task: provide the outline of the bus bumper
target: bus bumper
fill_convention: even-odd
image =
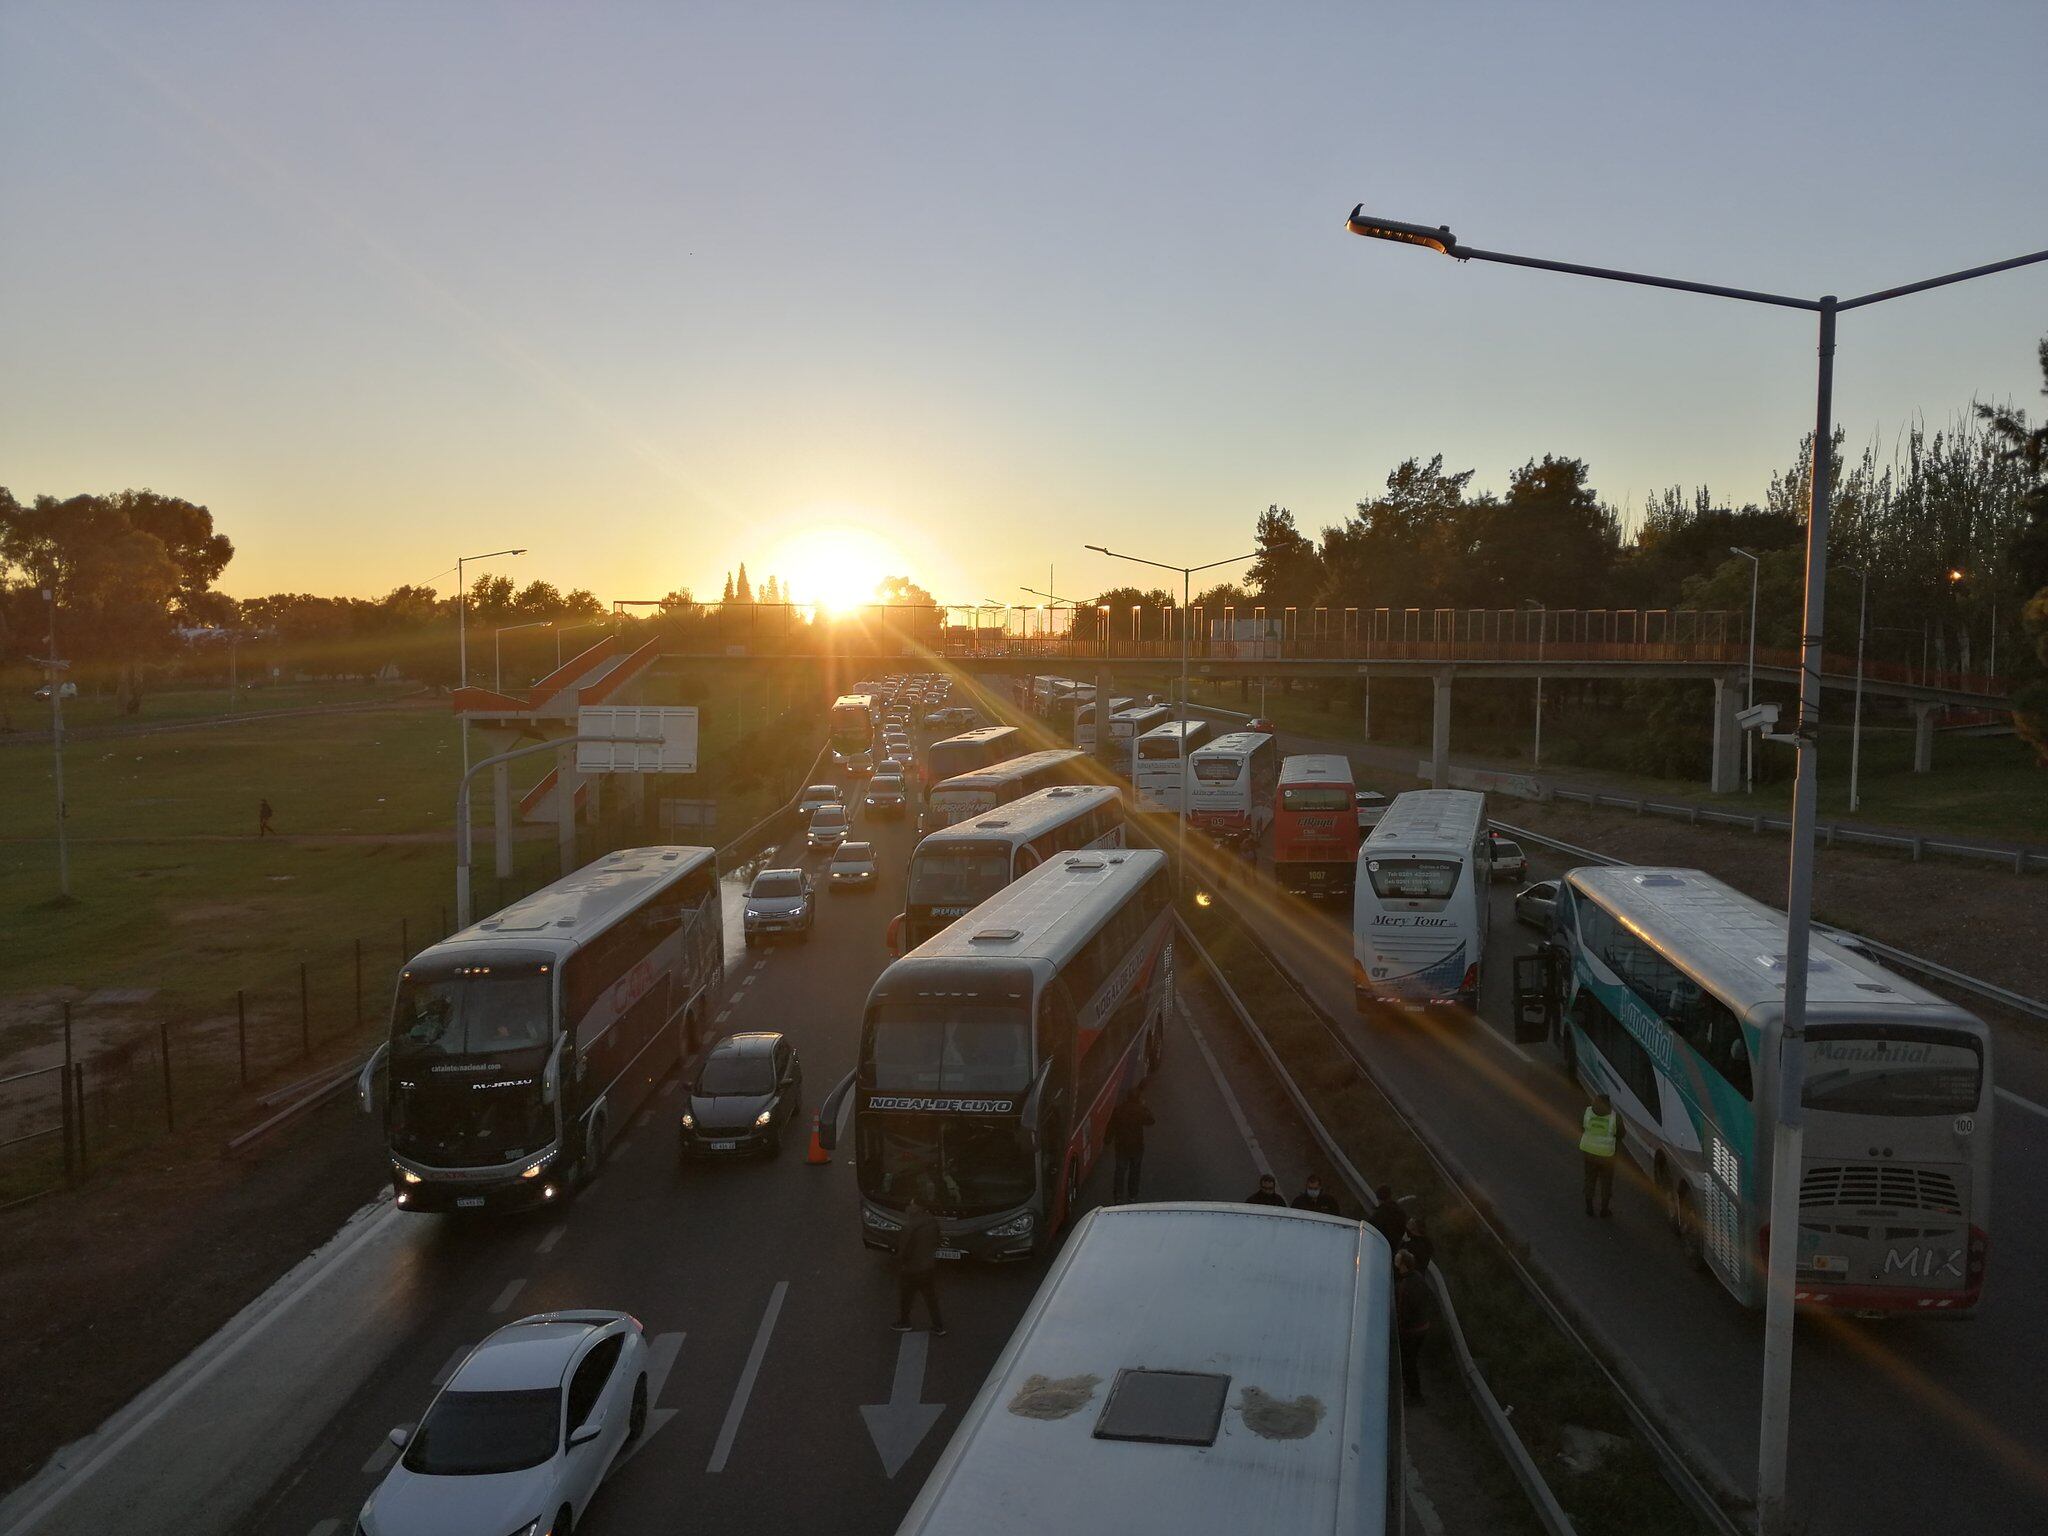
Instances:
[[[1795,1284],[1794,1300],[1797,1305],[1836,1312],[1867,1315],[1961,1318],[1972,1315],[1978,1304],[1982,1286],[1948,1289],[1879,1285],[1831,1285],[1823,1277],[1800,1277]]]
[[[937,1254],[941,1260],[1003,1263],[1032,1258],[1037,1250],[1040,1222],[1032,1213],[1020,1210],[989,1218],[978,1218],[971,1224],[942,1221],[942,1242]],[[862,1201],[863,1244],[876,1251],[893,1254],[896,1250],[902,1214]]]
[[[392,1182],[395,1202],[401,1210],[418,1213],[504,1212],[530,1210],[561,1203],[567,1193],[566,1171],[549,1162],[531,1179],[515,1173],[509,1176],[473,1177],[438,1175],[412,1175],[403,1166],[393,1166]]]

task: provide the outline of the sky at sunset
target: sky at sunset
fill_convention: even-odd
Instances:
[[[208,504],[239,548],[224,588],[376,594],[511,543],[532,551],[505,572],[628,599],[716,589],[738,561],[818,597],[899,569],[950,600],[1022,599],[1020,583],[1085,595],[1126,577],[1085,542],[1196,563],[1247,549],[1254,514],[1279,501],[1311,528],[1340,518],[1405,456],[1438,453],[1492,487],[1545,451],[1584,457],[1606,499],[1631,506],[1672,482],[1757,499],[1812,417],[1810,316],[1446,259],[1346,235],[1350,206],[1452,228],[1471,244],[1796,293],[1849,295],[2048,245],[2048,5],[2010,4],[1207,6],[1184,4],[0,4],[0,481],[21,496],[146,486]],[[2034,343],[2048,326],[2048,267],[1844,317],[1835,408],[1856,443],[1991,397],[2040,409]]]

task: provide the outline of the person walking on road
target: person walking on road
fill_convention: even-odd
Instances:
[[[1308,1176],[1303,1190],[1291,1203],[1290,1208],[1332,1215],[1339,1214],[1336,1200],[1323,1186],[1318,1174],[1312,1172]]]
[[[937,1253],[943,1235],[936,1215],[928,1208],[929,1187],[921,1182],[905,1211],[903,1226],[895,1252],[899,1309],[893,1329],[898,1332],[911,1332],[910,1314],[913,1297],[923,1296],[933,1336],[944,1336],[947,1331],[943,1323],[937,1295],[936,1277]]]
[[[1138,1200],[1144,1152],[1145,1130],[1156,1123],[1156,1117],[1144,1100],[1144,1085],[1140,1082],[1114,1110],[1109,1120],[1109,1134],[1114,1155],[1113,1182],[1113,1200],[1119,1204]]]
[[[1426,1283],[1411,1254],[1404,1250],[1394,1255],[1395,1278],[1394,1305],[1406,1402],[1420,1406],[1424,1404],[1420,1375],[1420,1360],[1432,1327],[1430,1298],[1424,1293]]]
[[[1286,1201],[1279,1193],[1275,1176],[1269,1173],[1260,1176],[1256,1190],[1245,1198],[1244,1203],[1286,1208]]]
[[[1621,1119],[1606,1092],[1597,1092],[1582,1117],[1582,1135],[1578,1144],[1582,1157],[1582,1190],[1585,1213],[1590,1217],[1610,1218],[1616,1155],[1624,1135]]]
[[[1434,1248],[1433,1240],[1427,1230],[1426,1219],[1420,1212],[1407,1216],[1405,1234],[1399,1250],[1410,1257],[1417,1273],[1426,1271],[1433,1259]]]
[[[272,827],[273,809],[266,798],[259,798],[259,838],[277,835]]]

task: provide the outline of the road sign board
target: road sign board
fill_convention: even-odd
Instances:
[[[612,706],[586,706],[579,709],[578,735],[660,738],[660,745],[586,743],[577,745],[577,771],[584,773],[696,773],[698,765],[698,710],[691,707]]]

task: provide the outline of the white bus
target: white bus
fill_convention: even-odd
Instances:
[[[1177,1536],[1324,1533],[1382,1536],[1403,1530],[1403,1409],[1392,1323],[1392,1267],[1388,1244],[1372,1226],[1322,1215],[1261,1207],[1186,1203],[1099,1207],[1079,1223],[898,1528],[898,1536],[1044,1536],[1050,1532],[1172,1532]]]
[[[1210,723],[1199,719],[1169,720],[1147,731],[1136,739],[1132,779],[1138,810],[1172,813],[1179,811],[1181,803],[1183,755],[1191,754],[1209,740]]]
[[[651,847],[616,851],[422,951],[406,964],[397,985],[389,1036],[360,1078],[366,1109],[374,1105],[374,1073],[388,1061],[385,1122],[396,1203],[408,1211],[500,1209],[548,1204],[596,1172],[609,1136],[622,1129],[653,1087],[696,1047],[723,982],[721,905],[714,851],[696,847]]]
[[[1092,754],[1096,748],[1096,721],[1099,712],[1093,699],[1077,706],[1075,711],[1073,738],[1077,747]],[[1109,702],[1108,713],[1112,717],[1130,706],[1133,701],[1127,697],[1112,697]]]
[[[1362,1011],[1376,1004],[1419,1005],[1450,1003],[1476,1009],[1488,935],[1491,864],[1483,795],[1470,791],[1412,791],[1395,797],[1357,855],[1353,910],[1353,965],[1356,1002]]]
[[[978,815],[1044,788],[1086,782],[1090,767],[1088,756],[1071,747],[1029,753],[933,784],[929,794],[922,827],[928,833]]]
[[[1108,785],[1074,785],[1039,790],[983,816],[969,818],[922,838],[910,859],[905,910],[889,936],[892,953],[918,946],[1026,872],[1058,854],[1083,848],[1124,847],[1126,834],[1121,791]]]
[[[1779,1098],[1778,1066],[1762,1045],[1783,1014],[1786,917],[1698,870],[1633,867],[1575,868],[1562,880],[1551,934],[1570,962],[1556,996],[1563,1047],[1582,1082],[1609,1093],[1628,1128],[1623,1144],[1656,1182],[1684,1251],[1747,1306],[1762,1306],[1771,1173],[1771,1119],[1758,1108]],[[1799,1205],[1797,1296],[1801,1303],[1865,1314],[1968,1315],[1977,1307],[1984,1279],[1990,1221],[1994,1088],[1991,1032],[1973,1015],[1817,933],[1811,940],[1803,1101],[1806,1117]]]
[[[842,765],[873,748],[877,705],[875,695],[862,692],[838,697],[830,709],[829,740],[836,764]]]
[[[925,784],[934,785],[952,777],[976,771],[1016,755],[1026,740],[1016,726],[998,725],[968,730],[933,743],[926,748],[923,769]]]
[[[1150,730],[1172,718],[1170,710],[1163,705],[1134,702],[1130,707],[1112,712],[1110,720],[1111,738],[1120,770],[1128,780],[1134,774],[1135,742]]]
[[[1032,870],[885,970],[868,996],[851,1090],[864,1241],[871,1247],[893,1250],[908,1200],[923,1185],[943,1223],[942,1256],[1009,1260],[1045,1252],[1105,1143],[1110,1112],[1158,1060],[1171,998],[1171,895],[1165,855],[1152,849],[1104,849],[1064,854]],[[836,1125],[843,1087],[822,1106],[821,1126]]]
[[[1273,736],[1263,733],[1233,732],[1215,739],[1190,754],[1189,823],[1218,839],[1261,838],[1273,819],[1279,757]]]

